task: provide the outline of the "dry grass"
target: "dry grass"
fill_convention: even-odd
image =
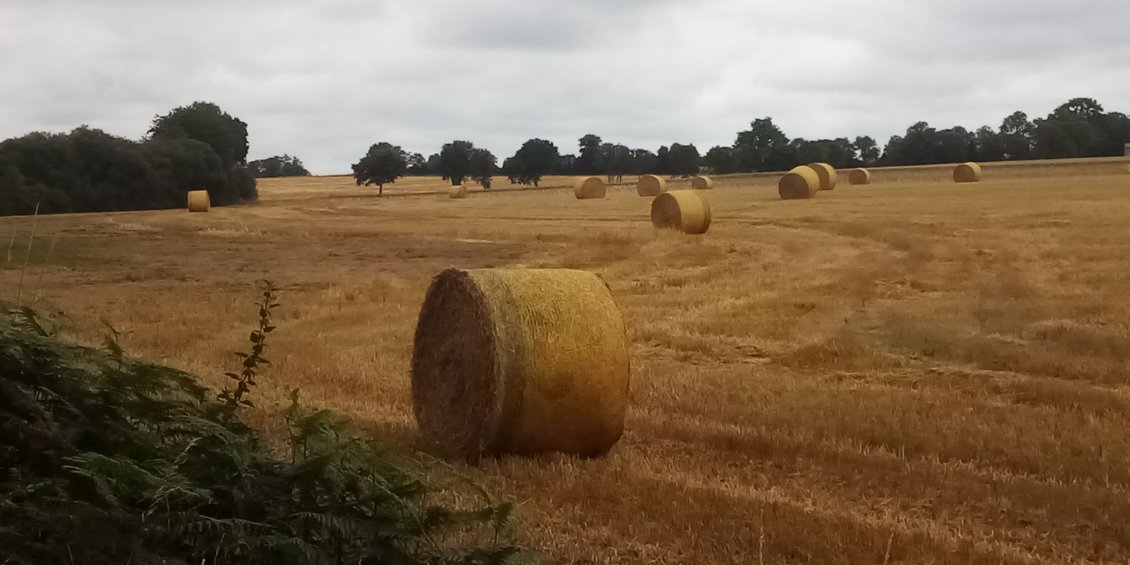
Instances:
[[[63,310],[65,326],[78,339],[95,340],[104,316],[122,331],[129,350],[209,377],[218,386],[255,314],[249,306],[256,278],[269,277],[285,288],[271,372],[261,380],[257,423],[272,431],[289,388],[301,387],[309,401],[348,414],[361,426],[402,446],[416,446],[408,372],[414,326],[428,281],[444,267],[574,267],[595,270],[610,284],[628,323],[634,380],[625,437],[606,459],[506,459],[463,470],[497,494],[517,500],[528,538],[553,563],[1124,563],[1130,560],[1130,321],[1130,191],[1122,162],[1081,161],[1034,165],[989,166],[978,185],[954,185],[950,166],[876,170],[869,190],[838,190],[801,203],[778,200],[775,175],[717,177],[711,199],[715,222],[707,236],[692,237],[653,228],[632,181],[590,206],[564,190],[503,192],[451,203],[443,193],[410,198],[375,198],[367,191],[317,178],[266,183],[260,206],[215,208],[208,215],[168,211],[40,217],[29,275],[42,302]],[[26,243],[30,218],[0,219],[0,233]],[[15,289],[19,268],[2,265],[0,294]],[[47,263],[46,244],[54,237],[59,245]],[[428,192],[403,182],[388,189]]]

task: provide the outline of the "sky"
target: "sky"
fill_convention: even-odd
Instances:
[[[728,145],[754,119],[768,116],[790,136],[814,139],[871,135],[881,143],[919,120],[940,128],[995,126],[1016,109],[1038,118],[1073,96],[1095,97],[1109,111],[1130,111],[1130,3],[1125,0],[802,0],[769,2],[749,0],[0,0],[0,140],[35,131],[62,132],[84,124],[129,138],[142,138],[154,116],[198,100],[210,101],[249,124],[250,160],[283,153],[298,156],[314,174],[347,173],[372,143],[386,141],[426,156],[454,139],[467,139],[505,159],[529,138],[550,139],[564,153],[575,153],[579,137],[592,132],[607,141],[653,150],[672,143],[694,143],[703,153],[713,145]]]

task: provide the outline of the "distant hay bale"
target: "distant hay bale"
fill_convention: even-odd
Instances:
[[[982,177],[982,170],[979,164],[972,162],[967,162],[956,166],[953,172],[953,178],[956,183],[968,183],[979,182]]]
[[[779,194],[782,199],[805,199],[814,197],[819,189],[820,183],[820,178],[817,171],[808,166],[798,166],[782,176],[779,182]]]
[[[468,193],[466,185],[455,185],[450,188],[448,192],[449,198],[458,199],[466,198]]]
[[[577,199],[600,199],[605,197],[606,193],[606,189],[604,181],[599,177],[591,176],[577,180],[574,189],[574,193]]]
[[[593,273],[563,269],[479,269],[466,271],[450,268],[435,276],[428,290],[417,322],[410,374],[415,416],[422,433],[451,453],[476,462],[481,456],[526,455],[555,452],[590,457],[605,455],[621,437],[628,400],[630,373],[627,337],[621,313],[606,284]]]
[[[208,212],[210,208],[210,200],[209,193],[205,190],[188,191],[188,210],[191,212]]]
[[[713,181],[710,177],[706,176],[696,176],[692,178],[691,184],[693,189],[700,190],[707,190],[713,188]]]
[[[666,191],[666,180],[660,176],[647,174],[640,176],[637,185],[637,191],[639,196],[644,197],[654,197]]]
[[[862,168],[857,168],[850,171],[848,176],[849,184],[854,185],[869,185],[871,181],[871,174],[869,170]]]
[[[711,211],[709,203],[704,196],[693,190],[675,190],[658,195],[653,201],[651,211],[651,221],[656,228],[665,229],[675,229],[687,234],[695,235],[704,233],[709,229],[711,222]]]
[[[807,165],[816,172],[819,178],[819,190],[833,190],[837,184],[837,173],[834,167],[826,163],[812,163]]]

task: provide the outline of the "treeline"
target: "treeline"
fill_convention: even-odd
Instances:
[[[811,140],[789,137],[768,117],[754,120],[746,130],[738,132],[732,145],[712,147],[702,156],[693,144],[674,143],[654,151],[607,142],[592,133],[579,138],[577,154],[562,154],[554,144],[544,139],[530,139],[498,168],[495,156],[465,140],[445,145],[442,151],[425,158],[421,153],[408,153],[389,143],[376,144],[353,169],[358,184],[377,184],[382,187],[403,175],[436,175],[459,185],[467,177],[489,187],[491,175],[501,174],[515,183],[537,186],[544,175],[605,175],[611,178],[648,173],[687,177],[702,172],[721,174],[787,170],[802,163],[825,162],[837,167],[918,165],[970,161],[992,161],[1112,156],[1122,155],[1124,144],[1130,141],[1130,118],[1119,112],[1106,112],[1098,102],[1089,98],[1074,98],[1056,108],[1044,118],[1031,119],[1019,110],[1004,118],[997,129],[986,125],[972,132],[960,126],[939,130],[922,121],[910,126],[904,135],[894,135],[882,148],[872,136]]]
[[[302,176],[309,176],[310,172],[306,169],[299,158],[284,154],[283,155],[250,161],[247,165],[247,167],[255,178],[268,178]]]
[[[255,179],[245,166],[248,149],[247,124],[207,102],[197,102],[155,118],[145,139],[135,141],[111,135],[101,130],[83,126],[66,133],[34,133],[0,142],[0,215],[43,213],[87,212],[185,207],[187,191],[198,189],[207,190],[214,205],[254,202],[257,198]]]

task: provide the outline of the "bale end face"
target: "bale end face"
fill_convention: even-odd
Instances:
[[[563,269],[487,269],[464,271],[449,268],[436,276],[428,290],[416,329],[411,368],[412,392],[416,419],[422,432],[452,454],[476,461],[482,456],[523,455],[556,452],[591,457],[606,454],[621,437],[628,400],[630,373],[626,332],[620,312],[605,282],[592,273]]]
[[[982,177],[982,169],[979,164],[970,162],[957,165],[953,172],[953,178],[956,183],[970,183],[979,182]]]
[[[210,198],[209,193],[205,190],[188,191],[187,200],[188,208],[189,212],[208,212],[210,208]]]
[[[604,181],[599,177],[592,176],[584,178],[578,180],[574,187],[574,194],[577,199],[601,199],[605,197],[606,193],[606,189]]]
[[[871,182],[871,173],[869,170],[862,168],[857,168],[849,172],[848,179],[850,185],[869,185]]]
[[[691,235],[703,234],[709,229],[711,222],[711,210],[708,202],[705,197],[693,190],[677,190],[658,195],[653,201],[651,211],[651,221],[656,228],[678,230]]]
[[[448,192],[449,198],[458,199],[467,198],[467,187],[464,185],[458,185],[450,188]]]
[[[666,192],[666,179],[656,175],[642,175],[639,179],[637,185],[637,192],[640,197],[653,197]]]
[[[820,179],[816,171],[807,166],[797,166],[780,178],[778,186],[780,197],[785,200],[794,199],[805,199],[814,197],[819,187]]]
[[[712,178],[705,176],[696,176],[692,178],[691,184],[693,189],[700,190],[706,190],[713,189],[714,184]]]

